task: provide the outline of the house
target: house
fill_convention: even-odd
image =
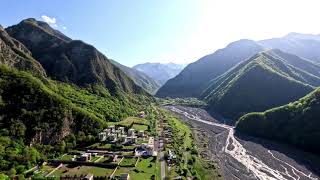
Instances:
[[[145,131],[142,130],[138,131],[138,137],[144,137],[144,132]]]
[[[127,135],[130,136],[134,136],[135,134],[135,130],[133,129],[129,129]]]
[[[134,136],[128,136],[125,138],[125,142],[123,143],[132,144],[136,143],[136,138],[138,137]]]
[[[119,156],[115,154],[113,157],[113,161],[112,159],[113,162],[117,162],[118,157]]]
[[[120,130],[122,134],[125,134],[125,128],[123,127],[119,127],[118,130]]]
[[[109,128],[105,129],[102,131],[107,133],[105,134],[110,134],[112,130]]]
[[[115,133],[115,126],[112,125],[112,126],[107,127],[110,129],[111,133]]]
[[[118,137],[118,142],[123,143],[127,142],[126,141],[127,135],[123,135],[125,134],[121,135]]]
[[[149,137],[148,143],[151,147],[151,145],[154,146],[154,137]]]
[[[144,143],[142,144],[138,147],[136,148],[135,152],[135,156],[155,156],[158,154],[156,153],[158,152],[154,151],[154,147],[153,145],[151,146],[148,144]]]
[[[117,134],[116,133],[112,133],[107,137],[108,141],[117,141]]]
[[[171,164],[176,162],[176,157],[174,153],[169,149],[168,152],[168,163]]]
[[[145,112],[144,111],[140,111],[138,114],[138,117],[143,118],[145,117]]]
[[[86,162],[91,160],[91,153],[85,153],[83,154],[79,157],[76,158],[77,162],[78,161]]]
[[[154,149],[154,137],[149,137],[149,139],[148,143],[145,143],[141,144],[137,149],[136,147],[135,154],[137,156],[156,156],[157,154],[157,153]]]
[[[93,174],[90,174],[90,173],[86,175],[83,179],[84,180],[93,180]]]
[[[98,139],[101,141],[106,141],[107,139],[107,133],[106,132],[102,132],[98,134]]]
[[[129,174],[127,173],[123,173],[122,175],[121,173],[119,180],[130,180],[131,179]]]

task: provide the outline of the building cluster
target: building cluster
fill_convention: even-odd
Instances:
[[[168,156],[167,160],[169,164],[173,164],[176,163],[176,156],[173,151],[172,152],[169,148],[168,152]]]
[[[136,132],[134,129],[130,129],[127,131],[126,132],[125,127],[119,126],[120,127],[110,126],[109,127],[98,134],[98,137],[101,142],[119,143],[124,144],[135,144],[138,137],[144,137],[145,135],[144,131],[140,131]]]
[[[87,152],[88,153],[84,153],[79,156],[74,155],[73,158],[71,158],[72,161],[76,161],[87,162],[91,161],[92,157],[98,156],[97,155],[97,153],[93,153]]]
[[[169,145],[172,141],[172,136],[173,136],[172,132],[172,128],[168,126],[167,126],[165,130],[164,131],[164,132],[166,143],[169,143]]]
[[[154,142],[154,137],[149,137],[148,143],[143,143],[136,148],[135,152],[135,156],[157,156],[157,151],[155,151]]]

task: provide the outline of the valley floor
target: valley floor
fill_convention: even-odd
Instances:
[[[209,138],[208,145],[214,159],[218,161],[224,177],[226,180],[261,179],[278,179],[282,180],[286,179],[301,180],[320,180],[320,158],[308,153],[302,152],[294,148],[284,145],[260,139],[247,137],[242,135],[235,135],[233,127],[224,124],[215,119],[202,109],[179,106],[167,106],[166,108],[178,115],[193,128],[200,129],[202,134],[206,134]]]

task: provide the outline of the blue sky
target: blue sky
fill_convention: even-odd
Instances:
[[[166,62],[187,63],[195,61],[201,57],[227,45],[229,42],[244,38],[256,40],[282,36],[290,32],[295,32],[320,34],[320,24],[318,20],[320,13],[317,9],[320,5],[318,0],[299,1],[291,0],[270,0],[266,1],[260,0],[220,0],[163,0],[159,1],[147,0],[63,0],[48,1],[32,0],[25,1],[19,0],[1,0],[0,24],[6,27],[17,23],[23,19],[33,17],[39,20],[45,20],[51,23],[51,26],[61,31],[73,39],[80,39],[95,46],[108,57],[129,66],[145,62]]]

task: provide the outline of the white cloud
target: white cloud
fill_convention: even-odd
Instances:
[[[65,26],[63,26],[62,29],[65,30],[68,28]]]
[[[52,17],[52,18],[46,15],[42,15],[41,17],[43,20],[45,22],[49,24],[55,26],[53,27],[57,27],[56,21],[57,23],[56,18]]]

